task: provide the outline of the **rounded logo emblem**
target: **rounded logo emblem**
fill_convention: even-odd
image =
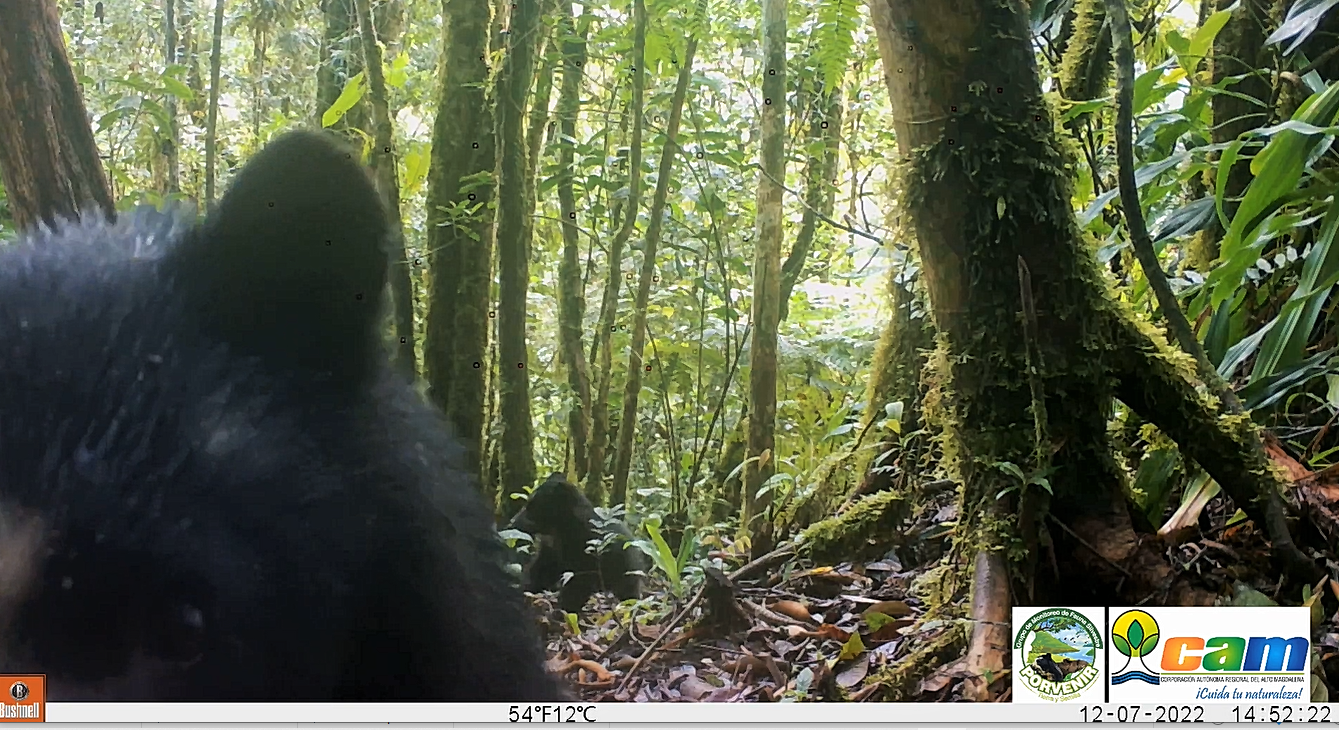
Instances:
[[[1088,617],[1072,609],[1052,608],[1033,614],[1019,629],[1012,646],[1021,653],[1022,665],[1017,674],[1016,683],[1025,687],[1044,701],[1059,703],[1076,699],[1100,680],[1097,655],[1102,643],[1099,629]]]

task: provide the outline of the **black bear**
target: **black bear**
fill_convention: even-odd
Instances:
[[[553,701],[567,697],[547,672],[532,611],[502,569],[506,551],[446,424],[406,377],[391,368],[381,335],[390,223],[370,178],[355,156],[322,133],[302,132],[281,136],[246,165],[203,224],[188,212],[132,211],[113,223],[90,219],[32,233],[0,254],[0,671],[46,673],[51,700],[170,701]]]
[[[1048,653],[1036,657],[1034,661],[1034,666],[1040,673],[1042,677],[1054,683],[1060,683],[1066,675]]]
[[[596,555],[587,552],[589,541],[603,537],[604,532],[596,526],[599,519],[591,503],[562,473],[554,473],[534,491],[523,509],[512,519],[510,526],[536,537],[538,553],[525,570],[525,590],[535,592],[557,588],[564,574],[570,571],[573,575],[559,590],[559,605],[563,610],[578,612],[593,593],[602,589],[610,591],[623,600],[641,596],[641,576],[633,572],[647,570],[647,560],[644,553],[634,546],[624,547],[625,541],[616,541]],[[617,534],[630,539],[631,533],[625,524],[618,522],[610,528]]]

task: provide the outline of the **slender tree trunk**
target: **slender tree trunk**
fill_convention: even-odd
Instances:
[[[611,503],[628,504],[627,490],[637,421],[636,417],[644,370],[643,361],[647,338],[647,310],[652,283],[656,276],[655,263],[675,160],[679,152],[678,134],[692,73],[692,66],[698,42],[697,37],[689,38],[673,97],[657,175],[657,183],[649,213],[649,219],[633,312],[628,361],[611,494]]]
[[[540,0],[516,0],[510,19],[507,52],[499,82],[497,114],[498,193],[499,295],[498,321],[501,423],[502,427],[502,492],[498,502],[503,515],[511,515],[516,503],[510,497],[535,481],[533,433],[528,380],[530,369],[526,339],[529,235],[531,230],[526,221],[533,215],[526,206],[527,159],[524,132],[528,98],[533,79],[540,14]]]
[[[115,217],[113,198],[64,43],[55,0],[0,0],[0,173],[14,221],[21,230],[43,223],[54,225],[62,218],[73,219],[96,210],[109,217]]]
[[[631,118],[628,170],[629,178],[627,203],[623,208],[623,223],[611,243],[608,267],[609,271],[602,297],[599,326],[596,331],[593,348],[597,356],[596,396],[593,403],[590,454],[591,469],[588,475],[586,493],[593,500],[604,496],[603,485],[605,461],[610,433],[608,401],[612,379],[612,356],[611,343],[622,276],[621,268],[623,249],[635,229],[642,188],[642,154],[645,72],[645,54],[647,19],[643,0],[634,0],[634,36],[630,63],[632,75],[631,100],[627,113]]]
[[[167,123],[163,133],[162,152],[166,169],[166,184],[168,194],[180,191],[179,161],[178,103],[175,95],[169,93],[165,100],[165,107],[168,117]],[[176,12],[177,0],[163,0],[164,15],[165,55],[165,66],[171,67],[180,63]]]
[[[390,114],[381,53],[368,0],[355,0],[355,9],[360,27],[374,123],[375,144],[372,157],[379,188],[396,229],[396,247],[393,252],[389,278],[393,307],[394,328],[398,343],[395,348],[396,366],[409,375],[415,375],[417,371],[414,338],[414,306],[413,287],[408,259],[404,245],[397,162],[393,143],[394,129]]]
[[[559,37],[563,39],[562,47],[564,66],[556,115],[559,123],[559,180],[557,191],[562,221],[563,251],[559,272],[559,335],[561,355],[576,402],[569,414],[569,426],[576,476],[584,484],[590,467],[588,445],[591,428],[592,401],[589,369],[585,354],[582,336],[584,321],[584,284],[581,271],[578,222],[582,219],[577,211],[573,182],[576,173],[574,163],[575,137],[580,108],[580,96],[586,58],[586,36],[588,26],[583,16],[579,32],[570,4],[564,4],[560,11]]]
[[[641,271],[637,281],[637,296],[632,308],[632,324],[631,345],[628,349],[628,369],[623,388],[623,418],[619,418],[619,441],[613,469],[613,487],[610,501],[628,505],[628,475],[632,468],[632,455],[637,424],[637,398],[641,393],[641,376],[650,366],[643,366],[643,353],[647,344],[647,305],[651,299],[651,284],[656,278],[656,250],[660,245],[660,231],[664,220],[665,204],[669,197],[669,184],[674,176],[674,162],[679,153],[679,126],[683,121],[683,107],[688,97],[688,84],[692,79],[692,61],[698,52],[698,39],[691,38],[679,69],[679,79],[669,106],[669,122],[665,130],[665,145],[660,151],[660,166],[656,174],[656,192],[652,195],[647,231],[641,256]]]
[[[218,153],[217,130],[221,60],[221,41],[224,23],[224,0],[215,0],[211,58],[211,78],[205,147],[206,166],[205,199],[204,203],[206,208],[212,205],[215,199],[216,171]]]
[[[750,348],[750,414],[748,456],[753,459],[745,469],[743,483],[744,524],[753,539],[752,548],[755,558],[770,551],[772,546],[770,520],[771,490],[760,491],[775,470],[773,458],[777,383],[777,333],[780,311],[780,247],[784,234],[782,218],[782,197],[785,180],[787,0],[763,0],[763,87],[761,171],[757,197],[757,233],[753,271],[754,292],[751,317],[752,329]]]
[[[833,90],[820,90],[813,100],[814,117],[809,136],[811,140],[821,140],[823,144],[822,154],[810,157],[807,163],[807,179],[804,209],[799,233],[789,255],[781,267],[780,321],[788,319],[789,300],[795,286],[799,283],[817,232],[820,214],[831,217],[835,203],[835,179],[839,157],[840,132],[844,109],[844,91],[839,87]]]
[[[185,115],[193,124],[202,124],[206,120],[208,101],[208,93],[200,67],[200,57],[198,51],[198,41],[201,35],[198,28],[199,14],[197,4],[193,0],[180,4],[177,24],[180,38],[179,49],[179,61],[187,67],[184,82],[193,92],[193,97],[185,102]],[[190,188],[198,197],[201,182],[198,172],[193,175],[188,167],[186,173],[191,182]]]

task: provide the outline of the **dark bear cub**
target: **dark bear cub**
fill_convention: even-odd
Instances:
[[[570,572],[574,575],[559,590],[559,604],[563,610],[573,612],[580,611],[591,595],[600,590],[606,590],[625,600],[639,597],[641,593],[641,577],[633,572],[646,570],[648,566],[646,555],[634,546],[624,547],[625,541],[617,541],[597,554],[587,553],[589,541],[603,537],[604,531],[598,527],[599,518],[589,500],[561,473],[553,473],[531,496],[525,507],[512,519],[510,526],[536,537],[538,554],[525,570],[525,590],[535,592],[559,588],[563,574]],[[631,539],[631,532],[625,524],[618,522],[609,528],[618,534]]]
[[[276,140],[246,165],[214,212],[201,225],[188,213],[128,212],[115,223],[87,220],[37,232],[0,252],[0,671],[46,673],[51,700],[312,701],[355,700],[532,701],[564,698],[547,672],[531,612],[503,570],[505,551],[442,417],[389,364],[380,332],[390,224],[370,179],[352,154],[323,134],[297,133]]]

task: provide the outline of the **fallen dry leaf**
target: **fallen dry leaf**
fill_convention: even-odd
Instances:
[[[815,639],[826,639],[835,640],[844,643],[848,641],[852,633],[830,624],[822,624],[817,630],[812,632],[805,630],[803,636]]]
[[[719,665],[722,670],[737,675],[748,673],[764,673],[768,672],[766,663],[760,658],[749,653],[748,655],[743,655],[733,660],[727,661]]]
[[[884,614],[891,617],[905,616],[912,613],[911,606],[904,601],[891,600],[878,602],[872,605],[863,612],[864,616],[875,613]]]
[[[685,678],[678,688],[681,695],[688,699],[696,701],[703,699],[719,689],[696,675],[692,675]]]
[[[869,655],[866,653],[862,653],[848,666],[842,671],[837,674],[836,679],[838,684],[847,689],[853,688],[860,684],[868,674],[869,662]]]
[[[899,620],[895,619],[889,621],[870,633],[871,641],[875,643],[883,643],[898,639],[901,635],[902,629],[915,624],[915,620]]]
[[[806,606],[800,602],[792,600],[782,600],[767,606],[770,610],[802,622],[809,622],[813,621],[813,617]]]

